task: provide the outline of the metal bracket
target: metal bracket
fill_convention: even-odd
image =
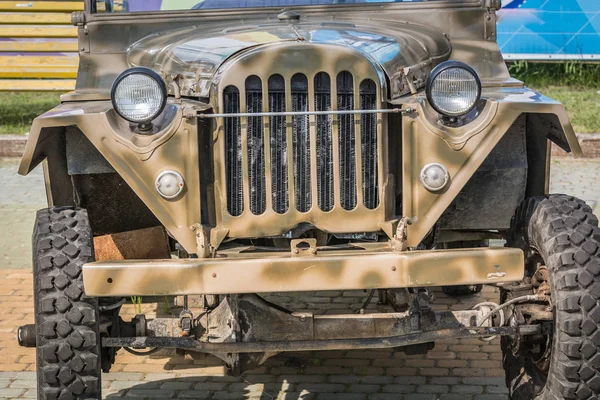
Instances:
[[[395,233],[393,237],[390,241],[390,245],[393,251],[406,251],[407,247],[407,226],[410,225],[410,221],[407,217],[403,217],[399,222],[396,228]]]
[[[379,291],[384,293],[384,300],[388,302],[396,312],[407,312],[411,298],[411,294],[407,288],[396,288],[394,289],[389,289],[385,291]]]
[[[194,327],[194,322],[193,324],[194,318],[193,314],[188,308],[187,310],[187,303],[186,305],[179,315],[179,326],[182,332],[182,336],[189,336],[192,331]]]
[[[146,336],[147,332],[147,322],[146,318],[144,314],[137,314],[132,320],[133,324],[135,328],[135,332],[136,336]]]
[[[306,239],[295,239],[291,241],[291,250],[292,256],[298,257],[299,256],[313,256],[317,254],[317,239],[313,238],[308,238]]]
[[[198,258],[207,258],[211,257],[212,251],[212,247],[210,244],[210,228],[203,226],[200,224],[195,224],[190,227],[191,230],[195,232],[196,236],[197,248],[197,252]]]
[[[179,102],[181,98],[181,89],[180,80],[184,79],[183,78],[182,75],[178,74],[171,74],[170,77],[170,86],[172,87],[174,96],[177,101]]]
[[[486,0],[485,2],[485,6],[490,10],[492,9],[496,11],[500,10],[502,6],[502,0]]]
[[[424,68],[429,64],[420,64],[416,66],[404,68],[402,72],[405,83],[413,95],[417,93],[420,88],[424,86],[428,75]]]
[[[86,15],[84,11],[76,11],[71,14],[71,22],[73,26],[84,25],[86,22]]]
[[[497,30],[495,12],[501,9],[502,5],[501,0],[486,0],[485,5],[487,8],[484,24],[485,28],[485,39],[491,41],[496,40],[496,28]]]

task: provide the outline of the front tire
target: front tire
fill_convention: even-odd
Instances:
[[[591,208],[579,199],[564,195],[551,195],[547,198],[528,198],[519,208],[512,222],[507,246],[523,248],[526,258],[526,277],[525,281],[526,294],[532,294],[545,284],[536,280],[547,275],[546,290],[550,290],[551,308],[554,318],[553,327],[549,335],[540,337],[533,343],[522,338],[502,337],[503,362],[510,396],[512,400],[596,399],[600,391],[600,260],[598,251],[600,242],[600,231],[597,218],[593,214]],[[502,300],[507,300],[513,295],[510,291],[502,291]],[[514,313],[523,318],[516,306]]]
[[[36,332],[38,399],[56,399],[60,400],[73,399],[101,399],[100,368],[100,341],[98,321],[98,300],[83,295],[82,265],[94,260],[93,240],[86,210],[68,207],[54,207],[37,212],[33,238],[34,295]]]

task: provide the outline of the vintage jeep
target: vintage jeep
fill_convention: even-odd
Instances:
[[[551,141],[576,156],[582,153],[563,106],[511,79],[496,42],[496,15],[500,0],[445,0],[378,2],[318,0],[256,0],[250,9],[242,0],[163,1],[110,2],[86,0],[85,11],[72,15],[79,34],[80,64],[75,91],[62,96],[62,104],[35,120],[19,172],[24,175],[43,163],[49,208],[38,211],[33,238],[36,324],[19,328],[20,344],[37,347],[38,395],[41,399],[101,398],[100,372],[109,370],[119,347],[130,350],[167,348],[215,354],[237,374],[282,351],[401,347],[407,352],[426,352],[437,339],[501,336],[508,385],[512,399],[595,399],[600,392],[600,273],[598,220],[584,202],[568,195],[548,195]],[[289,310],[264,299],[263,293],[359,289],[390,304],[390,312],[320,315]],[[470,310],[436,312],[431,309],[431,286],[493,285],[501,289],[498,304],[483,303]],[[124,321],[118,312],[131,295],[150,300],[169,295],[179,311],[152,319],[143,315]]]

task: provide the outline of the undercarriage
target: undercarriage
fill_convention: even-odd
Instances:
[[[100,329],[104,358],[111,359],[119,348],[129,349],[142,355],[160,348],[173,348],[185,352],[197,352],[211,354],[223,360],[233,374],[239,374],[246,370],[256,368],[269,358],[281,352],[397,348],[401,347],[408,354],[421,354],[433,349],[436,341],[472,337],[487,340],[498,336],[529,337],[541,335],[552,327],[552,315],[546,311],[547,299],[542,296],[523,296],[518,301],[528,301],[530,306],[540,310],[534,324],[512,323],[498,304],[486,301],[469,310],[453,311],[434,311],[431,306],[434,299],[432,292],[425,288],[377,290],[378,304],[391,312],[368,313],[364,310],[377,291],[368,292],[365,305],[353,314],[327,315],[316,315],[306,312],[293,312],[271,302],[256,294],[217,296],[180,296],[174,299],[176,304],[181,305],[179,316],[148,319],[142,313],[125,322],[117,313],[124,301],[102,306]],[[26,325],[19,329],[19,344],[35,348],[35,325]],[[103,363],[104,369],[107,373],[111,363]]]

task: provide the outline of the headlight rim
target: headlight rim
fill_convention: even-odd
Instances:
[[[479,75],[474,68],[464,62],[456,60],[449,60],[439,64],[432,70],[427,79],[425,91],[428,102],[433,109],[438,113],[446,117],[453,118],[458,118],[467,115],[477,107],[480,102],[482,93],[482,83]],[[465,70],[473,75],[477,84],[477,99],[468,110],[459,114],[450,114],[440,109],[435,103],[431,92],[434,81],[443,72],[452,68],[460,68]]]
[[[162,114],[167,105],[168,91],[167,86],[163,78],[157,72],[150,68],[144,67],[134,67],[126,70],[119,74],[113,83],[111,90],[111,102],[114,110],[120,117],[132,123],[139,124],[145,124],[152,121]],[[157,82],[162,93],[162,99],[160,107],[153,115],[143,120],[133,120],[123,115],[117,106],[115,96],[119,84],[127,77],[134,74],[140,74],[148,76]]]

